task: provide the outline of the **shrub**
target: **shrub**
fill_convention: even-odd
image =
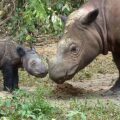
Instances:
[[[38,35],[45,34],[60,35],[63,30],[63,25],[59,17],[59,15],[69,15],[73,10],[78,8],[81,4],[85,2],[85,0],[76,0],[75,2],[71,0],[33,0],[17,0],[19,1],[15,4],[18,4],[16,8],[15,12],[11,19],[9,20],[5,26],[6,26],[6,30],[8,31],[9,35],[15,35],[20,41],[21,42],[27,41],[28,42],[36,42],[35,39]]]

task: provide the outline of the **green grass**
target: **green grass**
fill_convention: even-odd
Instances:
[[[67,119],[70,120],[120,120],[120,106],[110,101],[104,102],[101,100],[96,100],[92,101],[94,100],[88,101],[90,100],[85,100],[84,102],[80,102],[77,100],[75,100],[71,102],[70,105],[70,109],[67,113]]]
[[[57,107],[50,105],[50,103],[45,100],[45,98],[43,96],[43,92],[40,88],[40,90],[38,90],[32,93],[28,93],[22,90],[15,91],[13,94],[13,97],[8,99],[8,97],[6,100],[2,100],[1,98],[0,103],[0,115],[1,119],[6,118],[8,120],[17,120],[15,119],[20,120],[49,120],[55,117],[60,111]]]
[[[38,90],[32,93],[28,93],[22,90],[15,91],[12,98],[8,98],[5,100],[0,99],[0,120],[43,120],[120,120],[120,105],[118,104],[113,103],[112,101],[108,101],[104,102],[101,100],[86,100],[81,102],[77,99],[72,99],[69,103],[68,102],[69,106],[67,109],[64,105],[64,110],[61,106],[57,107],[52,104],[46,100],[45,95],[45,91],[40,89],[38,89]]]

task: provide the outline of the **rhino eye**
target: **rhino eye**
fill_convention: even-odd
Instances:
[[[79,47],[74,44],[73,43],[70,47],[70,49],[71,53],[76,54],[79,52]]]
[[[34,61],[33,62],[32,60],[31,65],[33,68],[36,64],[36,62]]]

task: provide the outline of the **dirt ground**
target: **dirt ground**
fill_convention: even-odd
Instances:
[[[51,103],[58,105],[60,104],[65,105],[66,105],[66,101],[70,100],[72,98],[76,98],[80,100],[88,99],[92,100],[101,99],[106,101],[107,100],[113,100],[114,102],[118,102],[120,99],[120,95],[118,94],[110,95],[108,96],[104,96],[103,93],[109,89],[115,82],[118,77],[117,69],[112,61],[112,58],[110,52],[107,56],[103,56],[101,55],[95,59],[95,61],[87,67],[86,67],[84,71],[82,71],[79,75],[79,73],[71,80],[64,83],[65,84],[57,85],[50,81],[50,83],[48,82],[47,84],[52,84],[52,94],[48,96],[47,95],[47,100],[51,101]],[[43,55],[49,58],[53,55],[55,54],[57,43],[53,43],[51,44],[47,44],[36,46],[36,48],[39,54]],[[0,97],[4,97],[3,98],[7,97],[11,97],[12,95],[6,92],[3,92],[2,89],[2,85],[0,88]],[[34,90],[35,88],[34,84],[33,87],[31,87],[21,86],[21,88],[25,89],[28,91]]]

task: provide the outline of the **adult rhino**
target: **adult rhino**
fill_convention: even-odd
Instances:
[[[18,68],[22,67],[30,74],[37,77],[45,77],[48,71],[45,65],[42,60],[42,59],[35,50],[36,49],[32,49],[25,47],[21,46],[14,42],[12,38],[7,37],[3,39],[0,39],[0,68],[3,74],[4,84],[4,90],[11,91],[19,88],[18,85],[19,79],[18,72]]]
[[[120,0],[87,0],[89,1],[85,4],[79,9],[70,14],[67,19],[65,27],[64,34],[61,40],[59,41],[56,56],[49,61],[49,70],[50,78],[57,83],[60,84],[67,80],[71,79],[75,74],[86,66],[100,54],[106,55],[109,51],[111,51],[113,56],[114,61],[118,69],[120,75]],[[120,90],[120,76],[119,78],[111,89],[113,91]]]

